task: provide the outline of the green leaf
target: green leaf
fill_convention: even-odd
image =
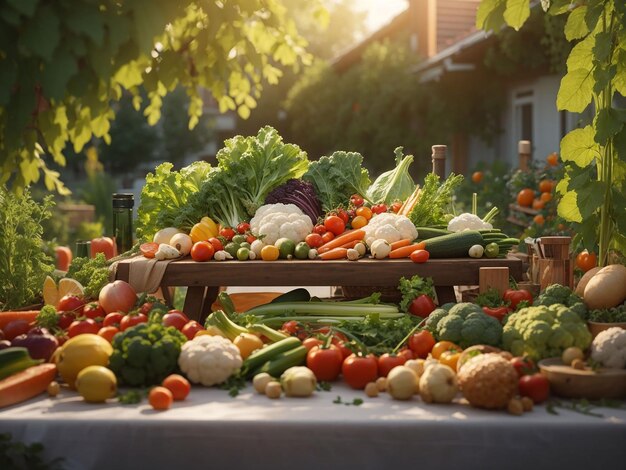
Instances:
[[[18,75],[18,71],[14,61],[4,60],[0,61],[0,106],[3,106],[7,104],[9,100]]]
[[[609,108],[607,109],[601,109],[597,112],[595,120],[596,120],[595,126],[596,128],[595,141],[603,146],[607,144],[608,140],[613,136],[620,132],[623,127],[624,123],[620,120],[616,110]]]
[[[45,66],[42,75],[41,83],[43,92],[46,97],[61,100],[64,96],[66,92],[66,86],[71,77],[78,71],[76,59],[64,48],[58,49],[54,55],[54,60]]]
[[[557,209],[558,215],[567,221],[576,222],[582,222],[582,217],[579,210],[577,202],[577,195],[575,191],[569,191],[564,194],[559,202]]]
[[[593,53],[592,51],[595,44],[595,40],[593,36],[589,36],[577,44],[576,44],[571,51],[567,59],[567,70],[572,71],[577,69],[592,70],[593,66]]]
[[[7,3],[13,7],[17,11],[29,17],[32,17],[35,11],[38,1],[39,0],[7,0]]]
[[[604,10],[604,6],[605,0],[590,0],[588,3],[588,8],[585,16],[585,20],[588,28],[591,32],[594,30],[602,13]]]
[[[583,168],[590,164],[594,159],[599,157],[599,147],[597,143],[594,139],[594,129],[590,124],[584,128],[575,129],[566,135],[561,141],[560,147],[561,151],[561,157],[564,162],[569,161],[573,162],[578,166]]]
[[[102,18],[97,4],[86,4],[80,2],[71,6],[64,20],[68,29],[78,34],[83,34],[92,39],[95,44],[102,47],[104,36],[104,27]]]
[[[565,25],[564,30],[565,36],[568,41],[571,41],[582,38],[588,34],[589,30],[585,21],[585,17],[587,12],[587,7],[585,4],[574,9],[570,14]]]
[[[593,48],[594,60],[598,62],[602,63],[607,61],[611,52],[612,46],[612,38],[611,33],[607,32],[600,32],[595,35],[595,44]]]
[[[595,181],[593,180],[588,182],[588,183],[584,188],[577,190],[577,201],[579,210],[583,220],[586,219],[596,212],[603,204],[606,190],[606,183],[602,181]]]
[[[19,39],[20,45],[26,48],[36,55],[48,61],[52,60],[53,53],[59,42],[60,38],[60,23],[56,12],[48,4],[38,9],[32,20],[27,23]]]
[[[506,0],[482,0],[478,7],[476,19],[476,28],[488,31],[499,31],[504,23],[504,12],[506,8]]]
[[[593,91],[595,94],[599,94],[606,89],[613,79],[617,71],[617,67],[614,65],[607,67],[603,67],[597,66],[593,71],[594,84],[593,85]]]
[[[592,100],[593,82],[593,77],[590,71],[583,69],[576,69],[567,73],[561,81],[560,87],[557,96],[557,106],[559,110],[566,110],[571,112],[582,113]]]
[[[530,15],[530,9],[529,0],[507,0],[506,5],[506,9],[503,16],[508,25],[512,27],[516,30],[520,29],[526,21]]]
[[[572,4],[572,0],[553,0],[550,5],[549,14],[554,16],[569,12]]]
[[[117,72],[114,77],[114,79],[127,89],[140,85],[142,82],[142,71],[138,62],[133,61],[121,67]]]
[[[615,56],[616,72],[612,83],[618,93],[619,93],[626,98],[626,50],[620,50]]]

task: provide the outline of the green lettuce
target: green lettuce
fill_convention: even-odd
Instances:
[[[414,158],[411,154],[403,157],[403,148],[399,147],[394,150],[397,167],[380,175],[369,188],[367,192],[368,199],[375,203],[383,203],[390,205],[396,201],[404,201],[411,195],[415,188],[415,183],[409,174],[408,169]]]

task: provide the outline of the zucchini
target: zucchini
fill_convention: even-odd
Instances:
[[[264,347],[251,354],[243,363],[242,368],[247,377],[252,376],[248,373],[258,368],[265,363],[281,354],[303,345],[302,343],[297,337],[288,337],[276,342],[269,346]]]
[[[261,334],[267,338],[273,343],[284,339],[289,338],[289,336],[271,328],[269,326],[262,324],[254,324],[250,325],[247,325],[247,329],[251,332],[257,334]]]
[[[281,374],[291,367],[302,365],[304,364],[308,352],[306,347],[302,345],[278,355],[263,364],[249,375],[249,378],[253,377],[258,374],[264,372],[275,378],[280,377]]]
[[[451,232],[445,229],[434,228],[430,227],[417,227],[418,237],[420,240],[424,240],[449,234],[453,232]]]
[[[484,241],[481,235],[478,231],[462,231],[425,240],[425,249],[429,252],[430,258],[460,258],[468,257],[468,250],[474,245],[483,245]]]

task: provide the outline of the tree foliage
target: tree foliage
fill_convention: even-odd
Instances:
[[[142,85],[147,94],[144,114],[151,125],[159,120],[163,98],[178,86],[184,87],[189,100],[188,112],[190,129],[197,124],[204,108],[199,88],[207,88],[218,103],[220,111],[236,110],[244,119],[256,105],[264,82],[275,84],[282,75],[281,67],[308,63],[309,57],[305,51],[306,41],[300,36],[280,0],[127,0],[123,2],[112,0],[68,0],[56,2],[8,0],[0,5],[0,183],[8,184],[18,191],[43,177],[48,190],[68,193],[57,173],[47,167],[51,159],[59,165],[65,165],[64,151],[69,143],[77,153],[95,136],[109,142],[111,123],[115,117],[114,103],[130,91],[136,110],[141,107],[143,99],[138,89]]]

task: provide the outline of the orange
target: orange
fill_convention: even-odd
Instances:
[[[539,214],[533,218],[534,223],[540,226],[541,226],[545,223],[545,219],[543,215]]]
[[[551,201],[553,197],[551,192],[542,192],[541,197],[540,195],[540,200],[547,203],[547,202]]]
[[[477,171],[473,173],[471,178],[474,183],[477,184],[478,184],[482,181],[483,177],[483,173],[481,171]]]
[[[150,405],[156,410],[166,410],[170,408],[172,404],[173,400],[173,396],[172,392],[168,389],[162,386],[158,386],[151,389],[148,397]]]
[[[554,182],[552,180],[544,179],[546,180],[541,180],[539,184],[539,191],[543,193],[547,192],[551,192],[554,186]]]
[[[527,207],[531,207],[535,196],[535,192],[529,188],[524,188],[518,193],[517,198],[517,202],[520,206]]]
[[[184,377],[178,374],[171,374],[163,380],[162,385],[169,390],[172,394],[174,400],[183,400],[187,397],[190,392],[191,386],[188,380]]]
[[[545,202],[540,199],[534,199],[532,204],[532,208],[536,210],[540,210],[544,208],[545,204]]]

